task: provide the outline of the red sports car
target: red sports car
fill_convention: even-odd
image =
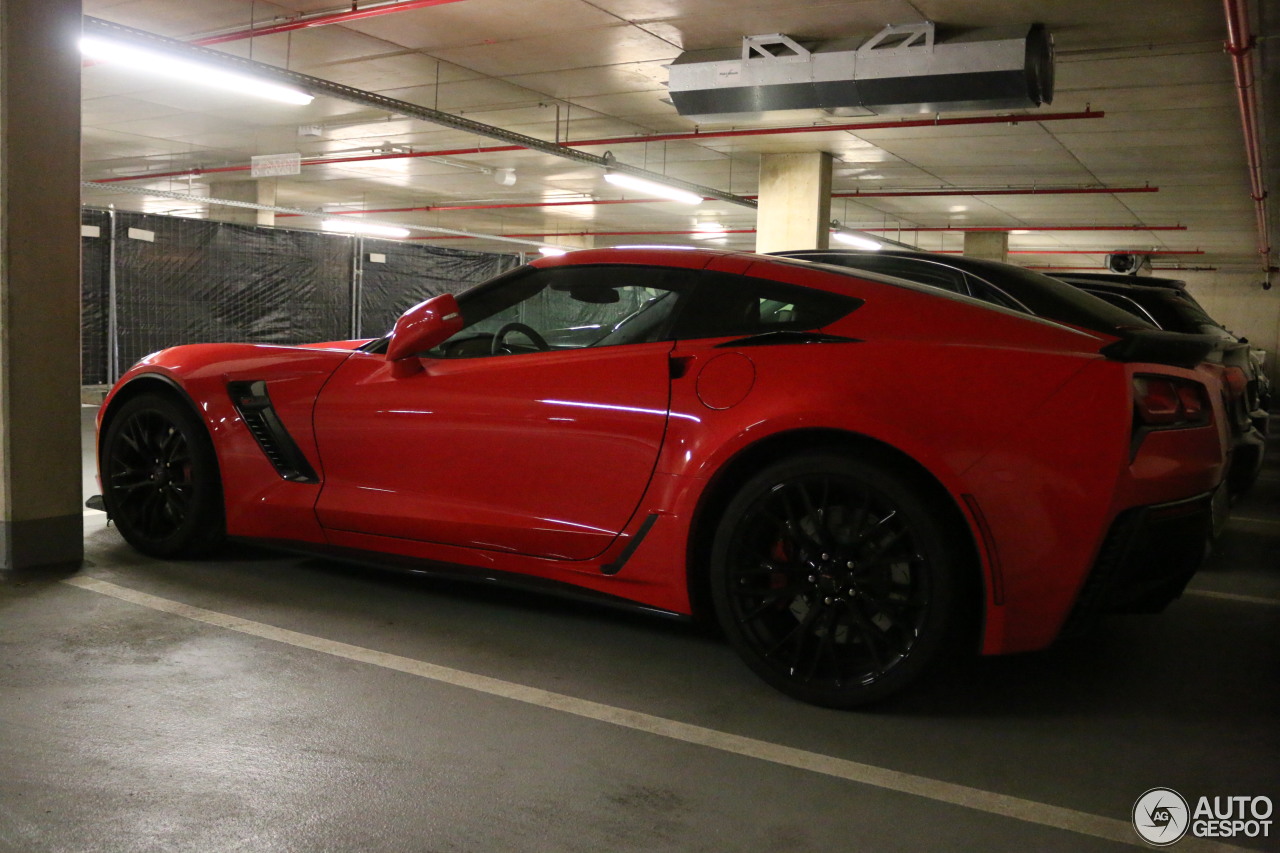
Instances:
[[[1198,564],[1209,528],[1210,501],[1224,474],[1221,395],[1195,366],[1205,351],[1197,341],[1150,330],[1116,337],[1030,317],[970,298],[873,274],[773,257],[705,250],[613,249],[539,260],[461,294],[439,296],[410,309],[383,340],[302,346],[208,344],[176,347],[147,357],[119,380],[99,414],[99,455],[105,507],[134,547],[158,557],[192,556],[229,537],[410,564],[421,570],[534,585],[679,616],[713,613],[748,666],[781,691],[816,704],[848,708],[897,691],[954,648],[1003,653],[1042,648],[1101,611],[1161,608],[1178,595]]]

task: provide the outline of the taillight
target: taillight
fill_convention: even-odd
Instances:
[[[1233,396],[1243,396],[1247,393],[1248,380],[1246,375],[1240,367],[1232,366],[1224,367],[1223,374],[1227,386]]]
[[[1211,410],[1205,387],[1198,382],[1174,377],[1153,375],[1136,375],[1133,380],[1135,414],[1140,425],[1152,427],[1182,427],[1199,426],[1209,422]]]

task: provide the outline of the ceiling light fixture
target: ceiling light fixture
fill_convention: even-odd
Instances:
[[[856,248],[873,251],[878,251],[885,247],[882,243],[870,237],[863,236],[843,230],[833,230],[831,233],[832,238],[836,241]]]
[[[79,43],[81,54],[93,60],[120,65],[148,72],[155,76],[247,94],[289,104],[306,105],[315,100],[313,96],[304,92],[246,75],[226,71],[211,65],[181,59],[171,55],[141,48],[128,44],[92,36],[83,36]]]
[[[702,204],[703,198],[700,194],[668,184],[642,178],[626,173],[614,171],[611,167],[616,160],[611,152],[607,152],[602,156],[606,163],[604,178],[607,182],[619,187],[632,190],[661,198],[692,205]]]
[[[568,254],[566,249],[549,246],[543,246],[538,249],[538,252],[544,256],[551,257],[556,257]]]
[[[409,229],[366,223],[355,220],[324,220],[321,224],[321,229],[327,232],[353,234],[391,238],[407,238],[410,234]]]
[[[694,240],[714,240],[718,238],[724,239],[727,235],[727,228],[722,224],[715,222],[705,222],[695,224],[693,229],[696,233],[692,235]]]

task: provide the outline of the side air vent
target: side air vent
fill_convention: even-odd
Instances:
[[[233,382],[228,384],[228,391],[236,410],[266,456],[280,476],[285,480],[304,483],[319,483],[319,478],[280,420],[271,403],[264,380],[246,382]]]

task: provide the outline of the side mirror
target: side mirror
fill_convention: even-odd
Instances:
[[[463,321],[455,296],[451,294],[442,294],[415,305],[398,318],[392,331],[386,353],[386,360],[392,364],[393,372],[396,376],[407,376],[421,371],[421,366],[415,356],[438,345],[463,328]]]

